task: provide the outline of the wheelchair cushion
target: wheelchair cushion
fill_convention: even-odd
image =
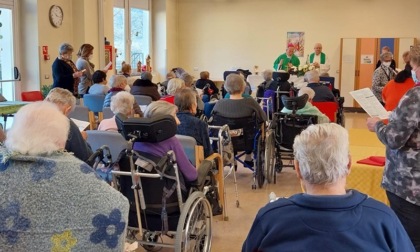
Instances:
[[[129,140],[136,136],[135,142],[147,142],[154,143],[163,141],[172,137],[176,134],[177,129],[177,125],[173,116],[168,115],[162,116],[158,116],[151,118],[128,118],[122,114],[116,114],[116,121],[119,132],[124,136],[126,140]]]

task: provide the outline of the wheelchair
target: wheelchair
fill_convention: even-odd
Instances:
[[[318,118],[314,115],[296,114],[296,111],[304,107],[309,97],[306,94],[299,97],[292,97],[282,96],[281,99],[286,108],[292,110],[292,114],[288,114],[279,112],[274,113],[273,119],[271,123],[269,132],[267,134],[266,160],[270,162],[266,167],[265,173],[267,177],[267,181],[276,183],[276,172],[280,173],[284,167],[294,167],[293,162],[294,157],[293,152],[293,148],[294,138],[310,125],[317,124]],[[287,164],[283,163],[283,161],[289,161]]]
[[[113,186],[127,197],[130,203],[130,209],[128,225],[127,242],[137,242],[147,250],[157,251],[163,247],[172,248],[176,251],[210,251],[212,236],[212,207],[206,197],[206,192],[211,191],[207,182],[209,173],[211,173],[212,161],[203,162],[200,166],[197,182],[188,187],[183,178],[176,163],[175,154],[171,151],[160,157],[141,151],[134,151],[131,146],[136,142],[143,142],[158,143],[176,135],[176,122],[172,116],[165,116],[153,118],[128,118],[118,113],[116,120],[119,131],[129,143],[126,152],[126,157],[121,159],[119,165],[120,171],[113,171]],[[175,240],[174,244],[162,242],[164,235]]]
[[[345,98],[340,96],[340,90],[335,88],[334,86],[335,78],[333,77],[320,77],[320,83],[330,88],[336,99],[337,107],[334,117],[335,117],[335,120],[330,122],[336,122],[336,123],[341,125],[341,126],[345,127],[344,103],[345,99]],[[320,109],[320,111],[324,113],[328,111],[327,110],[323,110],[321,106],[320,107],[316,106]]]
[[[250,169],[253,173],[253,180],[252,189],[256,189],[257,187],[262,188],[265,179],[264,174],[265,141],[265,123],[259,125],[254,112],[252,116],[240,118],[227,118],[214,111],[208,125],[217,126],[229,125],[229,133],[233,145],[234,153],[234,160],[241,163],[246,168]],[[255,169],[240,159],[243,155],[253,152],[254,161],[256,164]],[[236,166],[234,162],[228,165],[235,166],[236,171]],[[216,134],[211,131],[211,135],[218,135]]]

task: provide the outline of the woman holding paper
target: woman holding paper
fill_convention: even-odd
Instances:
[[[382,186],[386,191],[391,207],[396,213],[407,232],[417,251],[420,251],[420,161],[420,80],[420,46],[416,46],[411,49],[410,54],[412,70],[412,77],[416,85],[412,88],[403,96],[395,110],[390,115],[389,122],[386,126],[378,117],[368,118],[367,125],[370,131],[375,131],[380,141],[386,145],[386,163],[382,182]]]
[[[73,95],[77,95],[77,86],[79,82],[79,78],[84,74],[78,70],[76,66],[72,60],[73,47],[67,43],[62,43],[59,48],[59,55],[53,63],[52,66],[53,84],[53,88],[60,87],[69,90]]]

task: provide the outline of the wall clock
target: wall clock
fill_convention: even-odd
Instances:
[[[63,17],[63,11],[61,7],[57,5],[53,5],[50,7],[49,14],[49,18],[51,25],[57,28],[61,26],[62,25]]]

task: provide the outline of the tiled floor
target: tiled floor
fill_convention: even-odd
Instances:
[[[223,251],[240,251],[244,240],[246,237],[258,210],[268,202],[270,192],[274,192],[278,196],[289,196],[301,191],[300,184],[292,168],[284,168],[280,174],[277,174],[277,184],[267,184],[261,189],[251,190],[252,180],[252,173],[248,170],[238,166],[237,176],[240,206],[238,209],[235,204],[235,194],[232,176],[226,178],[225,182],[227,201],[227,208],[229,221],[223,221],[219,215],[213,219],[213,230],[212,251],[216,252]],[[366,128],[365,123],[367,115],[363,113],[346,113],[346,128]],[[134,251],[144,251],[142,248]],[[170,250],[160,250],[163,251],[172,251]],[[131,249],[136,246],[130,246]]]

